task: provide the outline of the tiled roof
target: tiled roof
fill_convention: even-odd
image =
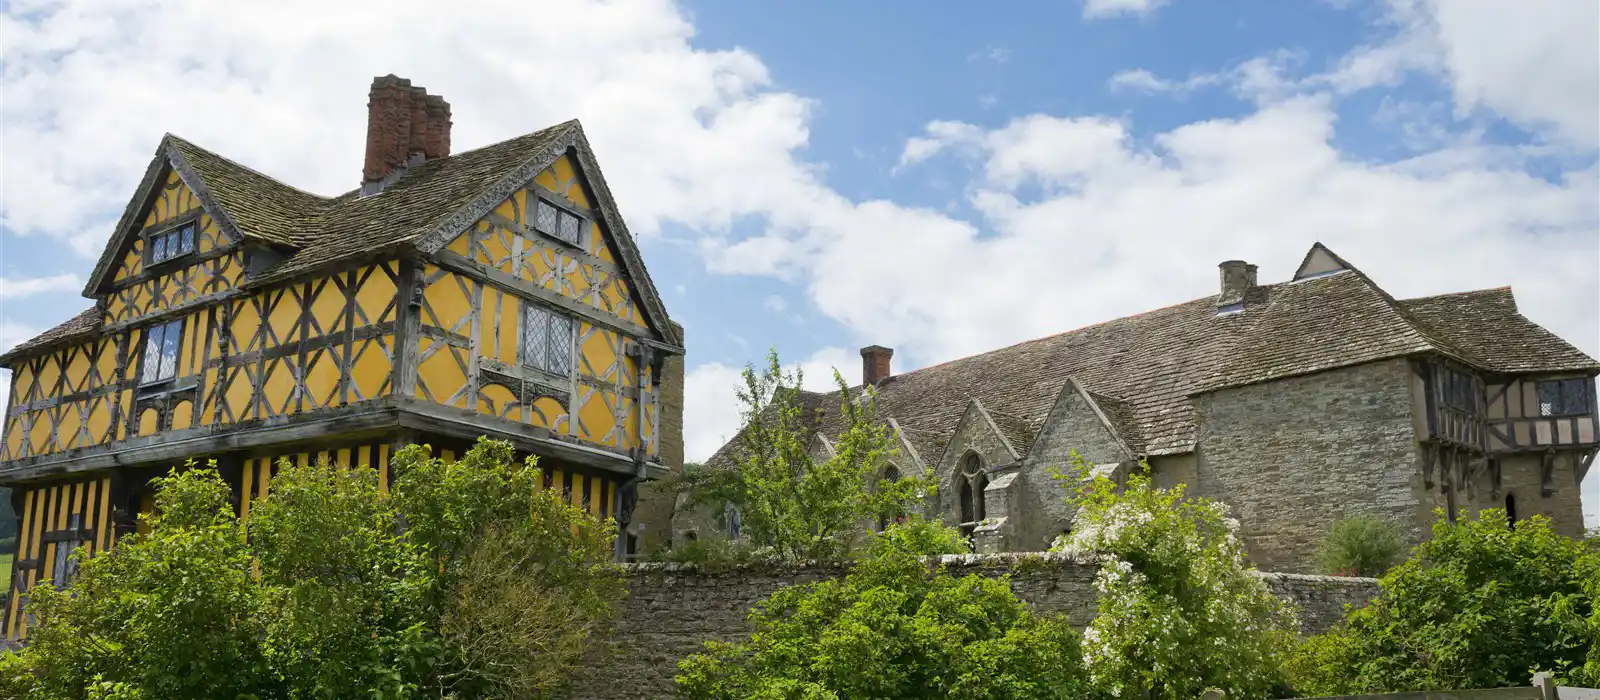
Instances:
[[[545,147],[575,123],[569,122],[482,148],[421,164],[378,194],[361,198],[356,190],[327,201],[317,220],[313,234],[297,251],[252,281],[259,285],[294,276],[328,264],[389,249],[413,241],[435,229],[443,221]]]
[[[1490,289],[1415,299],[1401,302],[1407,310],[1465,353],[1477,364],[1493,371],[1509,373],[1600,369],[1600,364],[1566,341],[1519,314],[1510,287]]]
[[[74,339],[90,335],[101,326],[101,316],[98,307],[91,307],[66,321],[0,354],[0,362],[8,362],[12,359],[27,354],[33,350]]]
[[[166,136],[91,278],[85,295],[94,296],[118,260],[122,240],[136,233],[144,203],[170,161],[194,187],[198,198],[219,216],[221,226],[248,239],[268,244],[285,256],[271,266],[249,277],[247,284],[256,286],[278,282],[345,261],[390,253],[400,247],[419,244],[422,237],[438,233],[478,199],[499,196],[494,189],[543,161],[537,160],[565,147],[577,147],[580,159],[590,157],[579,123],[574,119],[521,137],[421,163],[374,196],[359,196],[359,190],[329,198],[301,191],[171,134]],[[679,342],[679,334],[657,300],[654,286],[622,223],[612,218],[620,265],[627,271],[652,320],[662,320],[660,331],[669,342]],[[5,359],[93,329],[85,324],[94,313],[86,313],[5,353]],[[602,191],[600,210],[609,211],[609,193],[597,168],[587,174],[593,187]]]
[[[1397,301],[1355,269],[1339,273],[1252,288],[1240,313],[1219,315],[1212,296],[1023,343],[893,376],[876,388],[879,414],[894,417],[927,464],[937,462],[970,400],[979,399],[1019,451],[1025,451],[1069,377],[1077,378],[1132,450],[1143,455],[1192,451],[1195,428],[1191,395],[1213,389],[1266,381],[1384,359],[1434,351],[1493,372],[1536,372],[1600,369],[1600,364],[1518,313],[1508,288]],[[829,410],[821,426],[826,433],[836,425],[836,394],[812,400]]]
[[[1026,419],[1006,413],[991,410],[987,411],[997,427],[1019,457],[1026,457],[1031,447],[1036,431],[1033,425]]]
[[[309,244],[318,238],[318,226],[331,201],[326,198],[296,189],[240,164],[199,147],[179,137],[168,135],[166,140],[200,178],[211,196],[243,235],[281,246],[300,246]]]

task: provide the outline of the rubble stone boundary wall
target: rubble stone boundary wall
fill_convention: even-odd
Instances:
[[[736,641],[749,635],[745,614],[756,603],[780,588],[843,576],[848,566],[763,564],[718,568],[666,563],[626,564],[627,599],[622,605],[615,631],[579,672],[573,697],[583,700],[665,698],[673,696],[672,680],[678,660],[699,650],[706,640]],[[1063,612],[1074,625],[1085,627],[1095,614],[1095,561],[1066,554],[1011,554],[944,556],[940,560],[951,575],[979,574],[994,577],[1010,574],[1012,589],[1037,612]],[[1376,579],[1262,573],[1272,591],[1297,605],[1303,634],[1324,631],[1344,616],[1347,605],[1362,606],[1379,592]]]

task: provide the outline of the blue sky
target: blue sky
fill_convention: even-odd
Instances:
[[[484,145],[575,116],[581,118],[673,316],[688,328],[690,375],[686,429],[691,457],[705,456],[737,423],[731,388],[739,366],[774,346],[818,379],[833,365],[855,380],[860,345],[891,345],[897,372],[1215,292],[1215,263],[1233,257],[1261,264],[1263,281],[1284,280],[1313,241],[1324,241],[1400,297],[1512,284],[1524,312],[1592,354],[1600,354],[1600,165],[1599,8],[1566,0],[1514,3],[1437,0],[1204,1],[1052,0],[978,11],[968,2],[576,1],[532,12],[526,3],[499,0],[449,5],[410,0],[372,7],[290,0],[250,10],[154,0],[17,0],[0,26],[6,60],[0,224],[0,347],[22,340],[89,305],[77,292],[163,132],[171,131],[307,190],[331,195],[357,185],[366,87],[372,76],[398,72],[453,102],[456,150]],[[1589,479],[1589,510],[1600,511],[1600,481]],[[287,19],[314,12],[316,24]]]

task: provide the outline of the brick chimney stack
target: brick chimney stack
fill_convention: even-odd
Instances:
[[[427,160],[445,157],[449,152],[451,122],[449,105],[441,97],[428,95],[424,87],[411,85],[410,81],[391,74],[374,79],[369,93],[367,137],[363,176],[362,195],[376,194],[403,176],[407,168],[419,165]]]
[[[1216,302],[1219,308],[1243,303],[1247,290],[1257,285],[1257,266],[1241,260],[1231,260],[1219,263],[1220,281],[1220,293]]]
[[[891,360],[893,353],[892,349],[876,345],[861,348],[860,353],[863,359],[863,385],[875,386],[891,376]]]

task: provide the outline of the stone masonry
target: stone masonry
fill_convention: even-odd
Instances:
[[[677,661],[700,650],[705,641],[738,641],[748,637],[747,613],[753,605],[779,589],[841,576],[846,570],[839,566],[758,565],[710,570],[683,564],[654,563],[627,565],[628,598],[623,604],[614,633],[576,675],[573,697],[579,700],[625,700],[671,697]],[[1091,621],[1095,612],[1095,566],[1092,561],[1063,554],[1005,555],[942,556],[941,560],[951,575],[1011,576],[1012,589],[1037,612],[1065,614],[1071,623],[1082,628]],[[1272,591],[1296,604],[1303,634],[1323,632],[1344,616],[1347,606],[1362,606],[1378,592],[1376,580],[1262,573]]]
[[[1196,398],[1198,477],[1193,493],[1228,503],[1241,525],[1241,534],[1254,563],[1261,569],[1300,572],[1313,570],[1312,558],[1330,524],[1343,515],[1360,512],[1384,516],[1406,525],[1414,542],[1423,536],[1426,512],[1423,508],[1418,449],[1412,421],[1412,400],[1408,388],[1408,368],[1404,360],[1390,360],[1225,390]]]

